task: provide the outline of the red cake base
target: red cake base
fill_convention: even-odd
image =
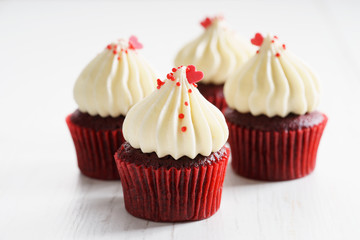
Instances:
[[[142,153],[141,150],[132,148],[129,143],[125,142],[114,156],[117,164],[123,188],[125,206],[128,212],[133,216],[154,221],[167,222],[190,221],[205,219],[211,216],[219,209],[221,200],[222,190],[229,154],[229,149],[225,147],[207,157],[199,155],[194,159],[183,157],[177,161],[170,156],[162,158],[158,158],[156,153]]]
[[[77,111],[67,117],[66,122],[74,142],[76,152],[77,156],[78,166],[81,172],[85,175],[89,177],[104,180],[116,180],[120,179],[113,156],[116,151],[121,145],[125,141],[123,137],[121,128],[124,117],[112,118],[106,118],[102,119],[98,116],[94,117]],[[107,129],[113,127],[115,129]]]
[[[267,118],[266,116],[256,117],[249,114],[234,113],[234,110],[228,108],[225,112],[229,128],[229,143],[231,148],[232,158],[231,165],[235,172],[240,175],[248,178],[261,180],[276,181],[289,180],[303,177],[311,173],[315,167],[317,151],[322,134],[328,119],[324,114],[317,112],[299,116],[294,115],[281,119]]]
[[[224,96],[223,91],[224,84],[219,85],[211,84],[206,84],[198,83],[198,89],[205,98],[214,105],[222,111],[224,111],[227,106]]]

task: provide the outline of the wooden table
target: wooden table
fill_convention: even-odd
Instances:
[[[113,2],[109,1],[89,2],[52,1],[48,2],[20,2],[0,1],[0,161],[0,239],[188,239],[307,239],[360,239],[360,130],[359,126],[360,108],[360,1],[325,1],[320,0],[290,1],[275,0],[271,1],[223,2],[208,1],[158,2]],[[245,38],[249,39],[257,32],[273,32],[286,44],[288,49],[306,61],[318,74],[322,84],[323,95],[320,110],[328,114],[329,120],[318,153],[318,163],[314,173],[302,179],[285,182],[262,182],[245,179],[236,175],[229,166],[225,181],[221,208],[213,217],[199,222],[179,223],[157,223],[135,218],[128,214],[124,208],[121,183],[116,181],[109,182],[90,179],[81,175],[77,168],[74,147],[65,123],[65,116],[77,108],[72,96],[73,86],[77,77],[86,64],[112,40],[136,34],[145,47],[141,51],[162,79],[173,66],[174,55],[183,44],[199,35],[202,30],[199,23],[207,14],[211,15],[223,13],[229,24]]]

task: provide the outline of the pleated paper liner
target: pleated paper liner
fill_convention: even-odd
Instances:
[[[211,103],[217,107],[217,108],[223,112],[226,109],[227,105],[225,101],[224,97],[223,97],[216,95],[209,95],[205,96],[205,95],[203,96]]]
[[[223,184],[230,150],[227,148],[223,155],[210,165],[206,165],[195,167],[191,167],[178,169],[173,167],[167,168],[162,166],[156,169],[152,166],[138,165],[118,158],[119,154],[115,154],[116,161],[121,178],[121,182],[123,187],[125,206],[128,212],[134,216],[137,217],[154,221],[167,222],[190,221],[205,219],[213,215],[219,209],[220,205]]]
[[[311,127],[304,128],[300,130],[278,131],[265,131],[248,128],[236,125],[228,121],[228,124],[230,133],[228,141],[230,145],[232,156],[231,164],[234,171],[238,174],[247,178],[260,180],[277,181],[296,179],[303,177],[311,173],[315,167],[317,152],[321,137],[327,122],[327,118],[324,114],[324,120],[320,123]]]
[[[223,111],[226,109],[227,105],[223,93],[223,85],[205,84],[200,84],[199,82],[198,87],[198,88],[201,93],[205,98],[219,109],[222,111]]]
[[[71,122],[70,115],[65,119],[74,142],[79,169],[85,175],[89,177],[104,180],[116,180],[120,179],[118,171],[113,157],[114,154],[121,145],[125,141],[122,134],[122,130],[118,129],[114,130],[96,130],[89,128],[79,126]]]

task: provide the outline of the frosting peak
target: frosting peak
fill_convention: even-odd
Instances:
[[[319,85],[316,77],[309,67],[287,50],[285,44],[280,43],[277,36],[268,35],[264,38],[261,34],[257,33],[251,41],[253,44],[260,47],[256,55],[251,58],[242,68],[227,81],[224,87],[224,93],[227,104],[232,108],[240,112],[245,113],[249,112],[255,116],[263,114],[269,117],[278,116],[284,117],[291,113],[298,114],[304,114],[315,110],[319,102]]]
[[[198,90],[195,82],[199,81],[203,77],[201,73],[195,70],[194,66],[185,67],[181,66],[172,70],[164,81],[158,80],[158,86],[156,91],[142,101],[137,104],[128,112],[123,125],[123,132],[125,140],[129,142],[132,147],[141,149],[144,153],[155,152],[159,158],[170,155],[176,160],[183,156],[187,156],[193,159],[199,154],[207,156],[214,152],[218,151],[226,143],[228,136],[228,129],[224,117],[220,111],[203,97]]]
[[[204,83],[223,84],[227,78],[245,62],[250,56],[252,52],[249,44],[239,39],[237,35],[227,27],[223,17],[216,17],[212,18],[207,18],[200,23],[205,29],[203,34],[193,41],[184,46],[178,53],[175,59],[175,65],[183,65],[194,64],[205,74]]]
[[[120,115],[126,115],[129,109],[136,103],[151,93],[155,88],[155,83],[156,79],[153,71],[147,63],[136,50],[142,48],[142,44],[140,44],[135,36],[131,36],[128,41],[121,39],[110,44],[88,64],[77,79],[74,89],[74,97],[80,111],[89,113],[91,115],[99,115],[103,117],[111,116],[116,118]]]

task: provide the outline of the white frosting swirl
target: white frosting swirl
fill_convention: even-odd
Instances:
[[[251,48],[251,45],[241,39],[232,31],[225,26],[225,22],[220,18],[214,18],[210,26],[207,27],[201,36],[184,46],[178,53],[175,59],[175,66],[194,64],[200,71],[204,72],[204,79],[201,81],[204,83],[223,84],[227,78],[243,64],[251,56],[253,52]]]
[[[129,109],[136,103],[151,93],[156,88],[156,78],[154,73],[147,63],[137,51],[129,46],[124,40],[119,40],[118,42],[110,44],[105,50],[96,56],[85,68],[77,79],[74,89],[74,98],[81,112],[86,112],[93,116],[98,115],[105,117],[109,116],[116,117],[120,115],[126,115]]]
[[[178,159],[183,156],[187,156],[193,159],[199,154],[206,156],[221,149],[226,142],[228,137],[228,130],[225,119],[221,111],[205,99],[201,94],[196,87],[189,83],[186,77],[186,67],[182,67],[174,73],[175,81],[166,79],[164,85],[142,101],[137,104],[128,112],[123,125],[123,130],[124,138],[129,142],[132,147],[141,149],[143,153],[155,152],[159,158],[170,154],[174,159]]]
[[[285,45],[281,45],[276,38],[268,35],[263,41],[258,53],[254,56],[235,74],[227,81],[224,87],[224,93],[226,101],[229,107],[235,109],[239,112],[244,113],[250,113],[255,116],[263,114],[269,117],[279,116],[284,117],[291,113],[298,114],[303,114],[313,111],[317,108],[319,101],[319,84],[316,77],[309,67],[287,50],[285,50]]]

